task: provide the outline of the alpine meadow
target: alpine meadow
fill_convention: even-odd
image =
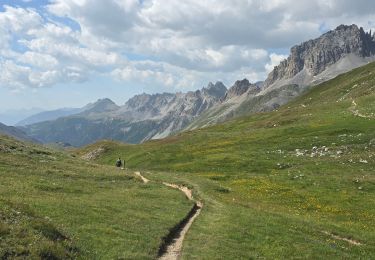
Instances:
[[[0,259],[153,259],[166,260],[189,259],[375,259],[375,3],[369,0],[317,1],[229,1],[91,0],[7,0],[0,3],[0,156]]]

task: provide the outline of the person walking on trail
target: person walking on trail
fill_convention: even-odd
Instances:
[[[120,156],[116,162],[116,167],[120,168],[122,166],[122,162]]]
[[[123,161],[123,169],[125,169],[125,164],[126,166],[125,158]]]

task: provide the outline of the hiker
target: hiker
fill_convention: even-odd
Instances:
[[[123,163],[123,169],[125,169],[125,165],[126,163],[124,158]]]
[[[122,166],[122,162],[120,156],[116,162],[116,167],[120,167],[119,168]]]

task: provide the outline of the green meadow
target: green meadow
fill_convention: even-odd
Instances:
[[[163,237],[168,233],[170,228],[179,222],[193,206],[180,192],[155,183],[144,184],[129,171],[122,171],[112,166],[101,166],[75,158],[68,154],[54,151],[34,145],[19,142],[1,135],[0,140],[0,259],[152,259],[156,257]]]
[[[94,161],[103,165],[110,165],[117,156],[127,158],[127,167],[143,171],[148,178],[160,181],[164,180],[187,185],[193,188],[196,196],[205,202],[202,213],[193,225],[184,242],[183,259],[249,259],[253,258],[272,259],[375,259],[375,62],[347,73],[313,88],[301,97],[273,112],[257,114],[232,120],[212,127],[186,132],[161,140],[150,141],[140,145],[129,145],[106,141],[85,147],[77,152],[78,156],[100,149],[102,154]]]

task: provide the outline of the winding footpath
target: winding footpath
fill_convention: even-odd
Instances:
[[[195,203],[193,207],[186,217],[175,227],[174,227],[166,237],[164,241],[165,242],[160,248],[159,255],[158,259],[163,260],[176,260],[180,258],[184,239],[193,222],[199,215],[203,206],[203,203],[199,201],[195,201],[192,194],[192,190],[185,186],[179,185],[163,182],[163,185],[175,189],[177,189],[184,193],[187,198]],[[140,178],[145,184],[151,181],[143,176],[142,176],[140,172],[133,173]]]

